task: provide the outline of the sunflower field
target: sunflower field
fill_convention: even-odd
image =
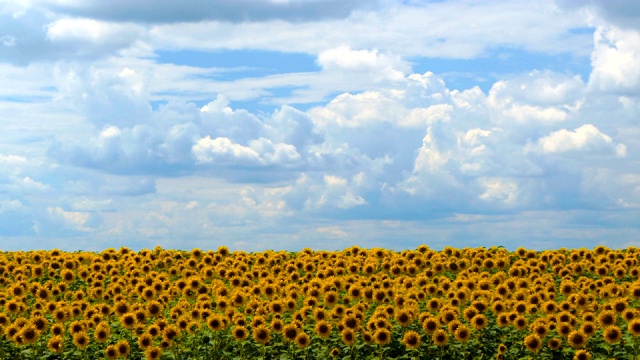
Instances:
[[[211,252],[193,248],[190,252],[157,248],[153,250],[108,249],[100,253],[50,251],[0,252],[0,359],[448,359],[638,359],[640,351],[640,266],[638,262],[640,251],[634,248],[614,250],[601,246],[592,249],[563,249],[538,252],[521,248],[512,253],[501,247],[432,250],[424,245],[414,250],[396,251],[353,247],[340,251],[267,251],[258,253],[230,252],[225,246]]]

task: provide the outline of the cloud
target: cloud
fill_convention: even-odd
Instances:
[[[355,49],[377,49],[406,57],[415,56],[442,58],[470,59],[485,56],[495,49],[501,47],[521,49],[532,52],[569,53],[587,55],[591,44],[590,34],[577,33],[569,30],[586,26],[582,15],[563,11],[551,1],[533,3],[524,1],[470,3],[457,1],[437,2],[426,2],[417,6],[408,6],[392,0],[380,6],[353,12],[347,17],[315,22],[294,23],[282,21],[254,22],[245,22],[234,24],[215,22],[157,25],[149,31],[150,40],[157,48],[174,49],[186,48],[206,50],[229,49],[256,49],[287,52],[293,50],[316,55],[340,44]]]
[[[622,144],[615,144],[610,136],[604,134],[597,128],[591,124],[586,124],[572,131],[563,129],[554,132],[545,137],[539,139],[538,143],[544,153],[550,154],[572,152],[584,152],[599,155],[607,155],[612,154],[622,157],[626,155],[626,145]]]
[[[501,80],[494,83],[490,90],[488,99],[491,106],[501,112],[503,116],[525,123],[532,121],[547,122],[563,122],[570,118],[572,114],[581,107],[584,101],[584,94],[585,90],[583,80],[578,76],[568,76],[548,71],[536,71],[524,75],[516,76],[508,80]]]
[[[601,17],[605,21],[610,23],[618,27],[636,29],[640,29],[640,5],[637,1],[631,0],[620,0],[616,1],[598,0],[557,0],[558,3],[568,8],[587,9],[593,15]]]
[[[260,162],[260,155],[254,150],[252,148],[233,143],[229,138],[219,137],[213,140],[209,135],[207,137],[199,140],[193,147],[193,152],[199,163],[210,163],[214,161],[227,162],[237,160],[241,163],[246,162],[255,164]]]
[[[215,5],[222,11],[228,4],[221,2],[178,9],[176,2],[141,13],[142,4],[59,1],[0,4],[0,21],[7,26],[0,31],[0,76],[9,86],[0,89],[0,117],[4,119],[0,145],[0,236],[11,238],[46,238],[53,244],[62,237],[91,239],[93,246],[120,244],[209,247],[223,243],[241,248],[265,249],[276,243],[291,249],[308,246],[339,247],[353,240],[369,245],[398,246],[423,242],[425,232],[433,235],[435,246],[496,243],[525,229],[518,241],[550,247],[549,236],[583,246],[567,227],[591,228],[580,233],[588,244],[620,234],[635,234],[640,191],[638,164],[640,133],[637,128],[636,33],[632,26],[613,25],[602,19],[588,21],[585,11],[566,10],[553,2],[430,2],[407,4],[394,1],[373,4],[345,3],[347,9],[324,9],[325,13],[310,13],[320,2],[242,2],[232,12],[212,14]],[[307,53],[300,73],[266,63],[251,67],[221,68],[217,62],[229,48],[244,56],[270,56],[264,52]],[[496,74],[485,74],[494,84],[447,83],[442,64],[479,73],[475,66],[496,66]],[[511,53],[532,60],[514,70],[500,66]],[[403,239],[402,245],[388,242],[390,237]],[[261,6],[274,12],[256,13]],[[244,5],[247,18],[238,17]]]
[[[595,44],[591,59],[593,69],[590,76],[590,85],[594,90],[622,94],[636,95],[640,90],[640,31],[636,30],[624,30],[613,27],[599,27],[594,36],[594,40]]]
[[[141,29],[131,24],[114,24],[87,18],[63,18],[47,24],[47,39],[53,42],[79,42],[86,45],[97,44],[101,46],[113,47],[111,46],[121,47],[126,46],[132,43]]]
[[[387,54],[381,54],[376,50],[371,51],[365,50],[353,50],[346,46],[342,46],[321,52],[318,56],[317,61],[324,71],[331,72],[337,72],[343,75],[349,77],[356,74],[365,74],[368,76],[374,75],[373,82],[388,81],[398,81],[404,80],[405,75],[410,72],[411,68],[409,64],[405,62],[398,56],[394,56]]]
[[[174,0],[164,1],[161,6],[152,1],[144,0],[134,2],[118,0],[107,3],[96,1],[45,0],[41,2],[52,10],[74,16],[89,17],[113,21],[126,22],[135,21],[149,23],[197,22],[207,20],[233,22],[264,21],[277,19],[296,22],[301,21],[316,21],[328,18],[338,18],[347,16],[356,9],[375,6],[375,2],[358,0],[339,1],[335,0],[286,1],[248,0],[238,0],[234,1],[222,0],[211,1],[199,0],[193,1],[187,6],[182,2]]]
[[[86,232],[93,230],[90,225],[91,223],[91,214],[85,212],[73,211],[66,211],[59,207],[50,207],[47,209],[50,216],[54,222],[58,222],[72,230]]]

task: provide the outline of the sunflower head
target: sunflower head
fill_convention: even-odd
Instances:
[[[439,329],[432,333],[432,341],[438,346],[443,346],[447,344],[449,339],[448,333],[444,330],[443,329]]]
[[[610,325],[605,328],[603,333],[603,337],[605,341],[609,344],[614,344],[619,343],[622,337],[622,332],[620,328],[614,325]]]
[[[128,341],[124,339],[122,339],[115,344],[115,347],[117,351],[118,355],[118,357],[122,357],[127,358],[125,357],[129,356],[130,350],[130,345]]]
[[[76,347],[80,349],[84,349],[89,346],[90,342],[89,336],[88,336],[86,332],[82,331],[73,334],[73,342]]]
[[[535,354],[536,353],[538,353],[542,346],[542,341],[538,335],[536,334],[531,334],[527,336],[526,336],[524,340],[524,343],[527,349]]]
[[[301,332],[295,337],[295,342],[298,348],[303,349],[310,345],[310,338],[305,332]]]
[[[461,325],[455,330],[454,335],[455,339],[460,342],[464,343],[466,342],[470,339],[471,335],[471,331],[468,327],[464,325]]]
[[[342,340],[345,345],[350,346],[354,345],[356,341],[356,334],[353,329],[345,327],[341,332],[341,336]]]
[[[590,360],[591,358],[591,353],[585,350],[578,350],[574,355],[573,360]]]
[[[269,329],[263,324],[254,327],[253,330],[253,337],[256,342],[262,345],[265,345],[270,341],[271,337]]]
[[[378,329],[377,329],[373,336],[375,341],[377,345],[383,346],[387,344],[391,341],[391,333],[388,329],[384,328],[380,328]]]
[[[575,330],[570,332],[569,336],[567,338],[569,345],[575,349],[579,349],[585,346],[587,341],[587,336],[580,330]]]
[[[323,320],[316,323],[315,330],[316,334],[320,337],[324,339],[328,338],[331,334],[332,329],[332,325]]]

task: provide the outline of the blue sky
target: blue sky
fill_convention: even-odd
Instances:
[[[98,251],[109,247],[207,249],[225,245],[234,250],[257,251],[268,249],[341,249],[352,245],[404,249],[426,244],[433,248],[501,245],[513,250],[520,246],[535,249],[592,247],[603,244],[615,248],[640,245],[640,7],[636,1],[500,1],[290,0],[192,1],[187,8],[182,1],[0,0],[0,195],[0,249],[5,250],[52,249]]]

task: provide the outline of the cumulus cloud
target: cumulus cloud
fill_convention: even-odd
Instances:
[[[582,12],[567,13],[552,2],[430,2],[410,6],[386,1],[382,10],[351,11],[360,5],[349,1],[345,13],[310,14],[319,2],[242,2],[237,9],[249,4],[288,11],[259,14],[248,9],[242,21],[238,12],[212,14],[213,4],[222,12],[228,3],[200,3],[179,12],[140,13],[140,4],[128,3],[120,10],[109,2],[46,1],[46,12],[28,6],[0,12],[0,21],[10,25],[0,31],[0,61],[30,66],[0,65],[3,80],[16,86],[0,89],[1,117],[11,109],[14,119],[6,122],[0,148],[1,236],[89,236],[99,239],[125,239],[172,246],[171,239],[189,239],[189,244],[211,246],[211,233],[240,247],[257,237],[255,248],[269,248],[269,240],[285,241],[290,248],[311,241],[341,244],[357,233],[372,243],[397,232],[421,243],[425,230],[435,231],[439,239],[492,238],[487,228],[509,237],[517,227],[538,218],[553,227],[576,223],[586,214],[617,213],[599,224],[604,228],[625,223],[620,216],[634,217],[640,203],[638,164],[640,133],[637,129],[636,33],[632,28],[598,23],[593,40]],[[492,86],[455,88],[436,71],[413,72],[432,64],[420,56],[470,59],[503,51],[584,57],[584,65],[593,46],[591,74],[541,68],[510,74],[498,73]],[[153,51],[170,49],[177,58],[182,49],[245,49],[304,52],[316,56],[315,71],[261,75],[263,68],[238,70],[224,81],[220,74],[230,69],[162,63],[173,60]],[[38,96],[38,106],[19,104]],[[538,229],[531,238],[548,234]]]
[[[514,77],[508,80],[501,80],[493,84],[489,94],[489,102],[492,107],[501,111],[502,115],[521,122],[535,121],[546,122],[563,122],[570,118],[572,113],[579,109],[584,101],[584,84],[580,76],[568,76],[546,71],[534,71],[526,75]]]
[[[615,144],[610,136],[603,133],[597,128],[591,124],[586,124],[572,131],[563,129],[554,132],[545,137],[539,139],[539,144],[543,152],[551,154],[557,153],[576,152],[584,152],[599,155],[605,155],[612,154],[622,157],[626,155],[626,145],[622,144]]]
[[[411,68],[409,64],[403,61],[400,57],[387,54],[382,54],[375,50],[371,51],[365,50],[353,50],[347,46],[342,46],[321,52],[318,56],[317,61],[323,70],[338,72],[344,76],[363,73],[369,76],[374,76],[374,81],[381,81],[388,80],[393,81],[404,80],[405,74],[409,72]]]
[[[590,86],[596,90],[621,94],[629,94],[636,95],[640,89],[640,32],[637,30],[624,30],[613,27],[599,27],[594,36],[595,46],[592,55],[592,70],[590,78]]]

